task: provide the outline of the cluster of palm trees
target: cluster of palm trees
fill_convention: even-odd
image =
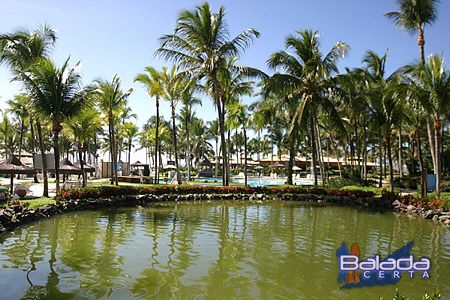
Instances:
[[[230,183],[230,157],[235,154],[247,175],[247,157],[288,153],[287,184],[293,184],[293,166],[299,153],[311,158],[311,171],[316,186],[320,177],[324,184],[329,178],[324,156],[333,156],[347,162],[348,170],[339,169],[340,177],[347,171],[355,178],[369,179],[368,161],[376,161],[379,165],[377,179],[381,186],[384,177],[389,177],[390,189],[394,190],[394,169],[401,179],[405,174],[404,164],[410,175],[419,174],[424,188],[427,170],[431,166],[436,176],[436,194],[439,195],[442,169],[442,156],[447,150],[444,143],[445,127],[450,106],[450,76],[441,55],[425,56],[425,26],[433,23],[437,17],[438,0],[397,0],[399,11],[385,14],[399,27],[417,35],[421,58],[417,63],[401,67],[391,74],[386,74],[389,53],[378,54],[369,50],[362,59],[362,66],[339,73],[337,62],[346,55],[349,45],[338,41],[326,54],[320,47],[319,31],[300,29],[286,38],[283,50],[274,53],[267,59],[267,67],[274,72],[270,75],[257,69],[239,64],[239,58],[260,34],[252,27],[230,38],[223,6],[213,13],[208,3],[180,12],[173,33],[160,37],[161,45],[155,55],[174,65],[158,70],[148,65],[134,80],[145,87],[150,97],[155,98],[156,114],[148,120],[141,132],[128,120],[133,117],[126,101],[132,90],[123,91],[118,76],[109,81],[100,80],[85,86],[81,85],[77,67],[69,67],[68,60],[58,69],[48,57],[56,37],[51,28],[45,27],[34,32],[20,32],[0,36],[0,62],[8,64],[13,71],[14,79],[22,83],[26,92],[10,102],[10,109],[16,117],[16,126],[3,116],[0,132],[6,152],[22,151],[22,141],[17,150],[13,139],[24,140],[24,135],[32,135],[28,149],[45,151],[51,141],[40,133],[43,129],[52,132],[55,162],[59,161],[60,134],[78,150],[79,160],[89,159],[88,152],[95,155],[102,145],[106,146],[112,162],[112,181],[117,183],[117,166],[122,151],[130,154],[136,137],[151,158],[155,180],[159,182],[163,154],[173,159],[177,172],[176,182],[181,183],[180,160],[184,159],[189,180],[193,168],[198,169],[203,160],[214,156],[216,176],[221,174],[224,186]],[[217,119],[207,123],[195,115],[195,108],[201,105],[200,95],[205,95],[211,99],[217,112]],[[167,101],[171,109],[170,120],[165,120],[159,113],[160,101]],[[104,124],[108,129],[102,142],[96,139]],[[243,104],[244,97],[256,97],[251,105]],[[8,126],[15,126],[19,134],[8,133]],[[39,139],[35,144],[33,128],[37,128]],[[249,130],[253,131],[255,137],[249,139]]]
[[[24,145],[33,155],[38,148],[42,155],[44,182],[44,195],[48,197],[47,163],[45,154],[52,146],[54,155],[54,166],[56,182],[56,193],[60,192],[59,175],[60,154],[62,150],[69,152],[73,147],[78,154],[83,176],[83,185],[86,184],[84,166],[86,159],[91,161],[92,156],[87,154],[96,153],[100,145],[97,136],[102,130],[102,111],[106,116],[106,123],[109,129],[105,144],[110,145],[110,152],[113,164],[113,172],[112,179],[117,183],[117,158],[125,142],[130,144],[137,134],[137,129],[134,124],[126,121],[131,116],[126,100],[131,91],[123,92],[120,87],[120,79],[116,76],[111,82],[99,80],[89,85],[83,86],[81,80],[79,63],[70,67],[68,58],[60,68],[49,57],[56,40],[55,31],[47,25],[33,32],[21,31],[0,35],[0,63],[6,64],[12,71],[14,81],[21,83],[23,87],[23,93],[9,101],[9,108],[3,113],[2,134],[3,154],[7,156],[15,153],[17,146],[20,158]],[[16,134],[15,123],[18,124],[20,135]],[[16,119],[8,118],[8,113],[12,114]]]

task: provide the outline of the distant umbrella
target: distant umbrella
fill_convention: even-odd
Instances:
[[[20,161],[16,156],[12,155],[12,156],[0,164],[0,174],[11,175],[11,185],[10,190],[12,195],[13,193],[13,185],[14,175],[17,174],[35,174],[36,171],[34,169],[23,164]]]
[[[293,166],[292,169],[294,171],[300,171],[301,169],[301,168],[297,166]]]
[[[263,167],[259,165],[254,168],[257,170],[261,170],[265,168]]]

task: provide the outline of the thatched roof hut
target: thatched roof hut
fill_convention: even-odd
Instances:
[[[12,155],[12,156],[0,164],[0,174],[10,175],[11,177],[11,185],[10,190],[12,195],[13,191],[13,185],[14,175],[17,174],[34,174],[36,171],[32,168],[27,166],[20,162],[20,161],[16,156]]]

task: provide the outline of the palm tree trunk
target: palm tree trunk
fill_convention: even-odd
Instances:
[[[56,189],[56,195],[58,196],[60,193],[59,171],[59,135],[61,124],[60,126],[59,122],[54,119],[53,122],[53,145],[55,165],[55,169]]]
[[[128,145],[128,172],[130,176],[131,174],[131,154],[132,142],[130,138]]]
[[[82,186],[85,187],[86,187],[86,176],[84,166],[84,162],[82,158],[82,146],[80,142],[78,144],[78,153],[80,165],[82,176]]]
[[[221,139],[222,161],[222,176],[223,186],[227,186],[229,185],[228,176],[228,164],[227,149],[225,135],[225,126],[224,115],[222,111],[222,102],[219,98],[217,102],[219,122],[220,133]]]
[[[174,147],[175,163],[177,175],[176,173],[177,181],[177,183],[180,184],[182,183],[180,174],[178,158],[177,139],[176,135],[175,110],[175,105],[173,101],[171,101],[172,121],[172,127],[173,139]]]
[[[435,147],[436,167],[435,171],[436,179],[436,191],[435,189],[436,198],[439,198],[440,196],[441,166],[440,142],[440,134],[441,124],[440,117],[439,113],[435,112],[434,115],[434,119],[435,141]]]
[[[420,131],[417,127],[416,129],[417,149],[418,153],[419,165],[419,167],[421,171],[421,197],[426,199],[427,195],[426,170],[424,165],[422,152],[421,145],[421,140]],[[415,168],[415,166],[412,167]]]
[[[291,133],[289,136],[289,158],[287,174],[288,175],[287,182],[288,185],[293,185],[293,170],[295,155],[295,148],[294,137],[294,133]]]
[[[420,60],[421,64],[425,64],[425,57],[424,48],[425,42],[423,26],[424,25],[420,24],[419,25],[418,32],[419,30],[418,39],[418,44],[420,51]]]
[[[248,183],[247,166],[247,132],[245,126],[243,126],[244,142],[244,154],[245,158],[244,163],[244,184],[246,187]]]
[[[322,184],[324,187],[326,179],[325,178],[325,172],[323,156],[323,151],[321,142],[320,137],[320,132],[318,124],[317,118],[318,117],[314,116],[314,119],[316,134],[317,152],[319,160],[319,166],[321,174]]]
[[[379,161],[380,159],[379,166],[380,170],[379,177],[379,185],[380,189],[382,187],[383,171],[383,144],[382,139],[381,126],[379,129]]]
[[[186,160],[187,166],[187,180],[190,181],[191,179],[191,154],[190,137],[189,126],[189,122],[188,118],[185,118],[186,137],[187,149],[186,158],[188,159]],[[190,114],[190,108],[189,110],[189,116]]]
[[[318,185],[317,174],[316,166],[317,162],[317,156],[316,158],[317,152],[316,147],[315,128],[314,119],[311,112],[310,121],[310,126],[311,142],[312,162],[312,166],[311,166],[314,179],[314,187],[317,187]]]
[[[154,158],[155,164],[154,162],[155,174],[155,178],[154,183],[157,184],[159,183],[159,172],[158,165],[159,167],[158,160],[158,156],[160,152],[159,133],[159,125],[160,120],[159,111],[159,95],[156,95],[156,123],[155,142],[155,151]]]
[[[216,148],[215,155],[216,156],[215,159],[216,159],[215,166],[215,177],[218,177],[219,175],[218,170],[219,172],[219,155],[218,142],[218,138],[216,135],[215,140],[215,150]]]
[[[434,122],[427,119],[426,124],[427,122],[427,130],[429,143],[430,149],[433,165],[433,170],[435,173],[436,167],[436,149],[434,136],[432,126],[432,124],[430,123]]]
[[[29,124],[31,132],[31,148],[33,159],[34,159],[36,153],[35,136],[34,128],[33,123],[33,119],[30,115],[29,122]],[[36,172],[34,175],[34,183],[39,183]]]
[[[43,195],[44,197],[48,197],[49,196],[48,191],[48,180],[47,167],[47,163],[45,151],[43,141],[42,131],[42,127],[40,122],[38,119],[36,122],[38,132],[39,146],[42,158],[42,166],[44,185]]]
[[[390,171],[389,173],[390,175],[390,191],[393,192],[394,192],[394,173],[393,164],[391,144],[391,138],[390,133],[389,131],[386,135],[385,139],[386,143],[387,153]]]
[[[398,159],[399,177],[400,179],[403,178],[403,170],[402,165],[403,167],[402,150],[402,135],[401,126],[399,126],[398,133],[398,140],[399,148]]]

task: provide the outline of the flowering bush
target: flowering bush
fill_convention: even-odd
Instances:
[[[371,192],[361,191],[339,190],[315,188],[308,188],[296,186],[270,187],[256,187],[234,186],[223,187],[221,186],[206,186],[184,185],[157,185],[153,186],[104,186],[80,188],[75,188],[63,189],[60,196],[63,200],[91,198],[110,197],[128,195],[139,195],[152,194],[156,195],[169,194],[251,194],[255,193],[260,194],[311,194],[337,196],[369,197],[375,195]]]

